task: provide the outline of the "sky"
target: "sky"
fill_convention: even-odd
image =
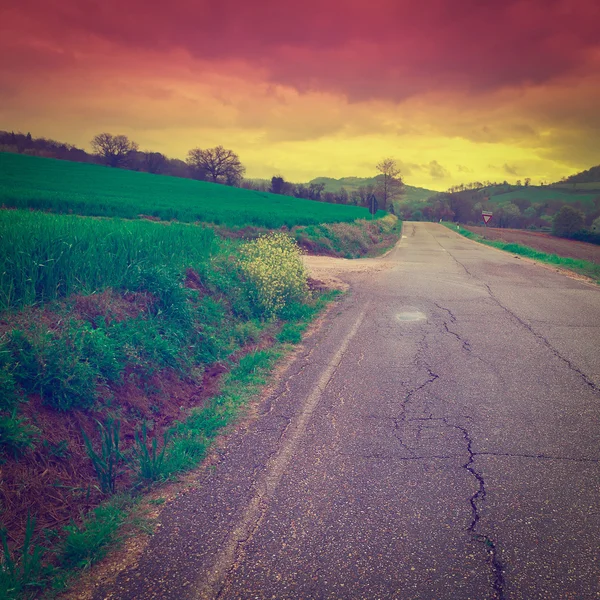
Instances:
[[[386,156],[397,160],[407,184],[442,190],[460,182],[532,178],[532,182],[553,181],[600,163],[600,2],[596,0],[173,0],[166,2],[142,0],[3,0],[0,6],[0,129],[27,132],[89,148],[92,136],[103,131],[127,135],[142,148],[184,160],[190,148],[222,145],[237,152],[250,177],[268,178],[276,174],[298,183],[315,177],[374,176],[376,163]]]

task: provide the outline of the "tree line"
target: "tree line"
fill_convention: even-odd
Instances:
[[[76,146],[45,138],[34,138],[29,134],[0,131],[0,152],[11,152],[78,162],[102,164],[111,167],[206,181],[253,190],[331,203],[370,206],[376,205],[380,209],[394,212],[394,201],[403,195],[404,186],[396,160],[387,157],[376,165],[377,175],[375,184],[362,186],[356,190],[347,190],[343,188],[336,192],[325,191],[325,185],[321,183],[297,184],[287,181],[279,174],[273,176],[270,181],[260,181],[244,178],[245,168],[236,152],[219,145],[213,148],[194,148],[189,150],[185,161],[169,158],[162,153],[140,149],[138,144],[125,135],[115,135],[105,132],[98,134],[91,140],[92,154]]]
[[[551,229],[556,235],[598,243],[600,235],[600,195],[590,202],[576,199],[568,204],[562,198],[550,199],[534,202],[525,197],[516,197],[503,204],[490,201],[491,195],[499,194],[519,188],[511,185],[509,190],[501,184],[492,184],[492,189],[486,187],[476,188],[468,185],[454,186],[454,190],[437,194],[418,207],[405,207],[400,212],[400,216],[406,220],[449,221],[476,225],[482,222],[482,211],[493,211],[493,219],[491,226],[505,228]]]

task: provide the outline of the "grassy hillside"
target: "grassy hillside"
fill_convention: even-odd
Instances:
[[[489,196],[489,202],[500,205],[507,204],[514,199],[520,198],[529,200],[532,204],[545,202],[553,200],[558,200],[565,203],[581,202],[584,204],[592,205],[598,194],[591,191],[584,193],[579,192],[575,193],[567,189],[557,189],[553,187],[545,186],[528,186],[501,193],[493,193],[497,190],[492,190],[492,195]]]
[[[308,183],[325,184],[325,191],[333,192],[337,192],[343,187],[349,192],[357,189],[362,186],[371,185],[377,185],[379,175],[372,178],[346,177],[338,179],[326,177],[319,177],[312,180]],[[405,193],[402,201],[408,203],[421,202],[426,200],[437,192],[423,188],[407,185],[405,185]]]
[[[276,228],[283,226],[308,225],[331,222],[348,222],[369,216],[367,209],[351,206],[341,206],[246,190],[193,180],[115,169],[99,166],[5,153],[0,153],[0,204],[8,207],[41,209],[62,213],[76,213],[81,215],[132,218],[146,215],[165,220],[173,219],[185,222],[203,221],[232,227],[253,226]]]

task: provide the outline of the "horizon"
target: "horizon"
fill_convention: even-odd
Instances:
[[[533,184],[557,180],[600,163],[600,113],[600,43],[595,26],[600,20],[600,5],[592,0],[509,0],[499,5],[464,0],[458,5],[447,0],[428,0],[418,3],[378,0],[374,3],[309,0],[301,5],[282,6],[273,0],[264,0],[257,6],[231,0],[216,5],[178,0],[167,6],[152,6],[133,0],[125,8],[113,0],[83,6],[71,0],[51,6],[40,0],[28,0],[15,7],[0,9],[0,129],[7,122],[13,129],[72,143],[89,151],[91,138],[102,131],[126,135],[143,149],[161,152],[171,158],[184,159],[190,148],[223,145],[239,154],[248,178],[267,179],[279,173],[288,181],[309,181],[317,177],[373,177],[376,163],[384,157],[396,157],[406,184],[438,191],[472,180],[513,181],[530,177]]]

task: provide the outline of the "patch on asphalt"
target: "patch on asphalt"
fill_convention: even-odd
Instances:
[[[410,310],[401,312],[396,315],[397,320],[403,322],[407,322],[422,321],[427,319],[426,314],[420,311],[416,310]]]

